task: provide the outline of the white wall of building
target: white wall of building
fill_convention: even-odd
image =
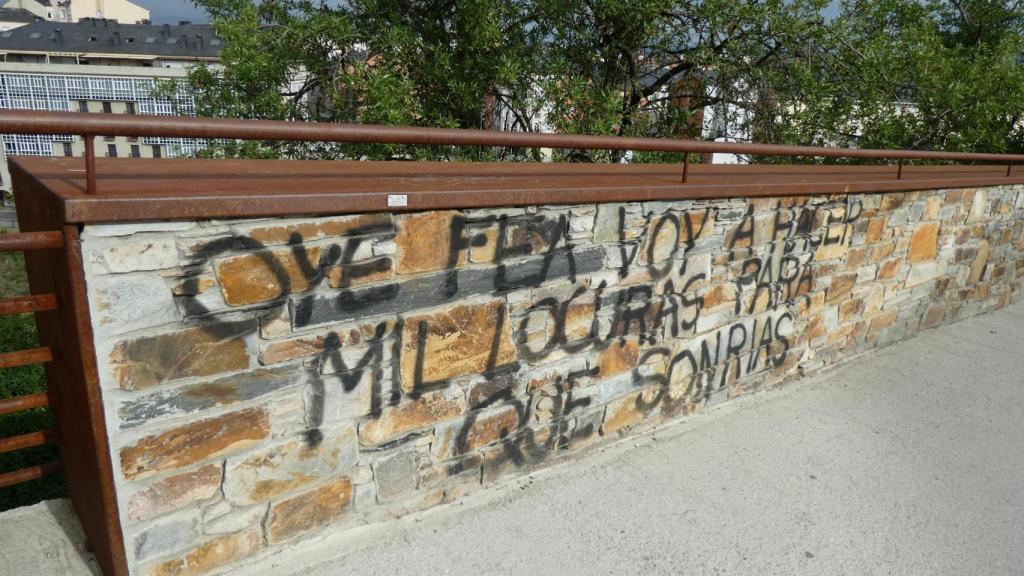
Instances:
[[[155,68],[77,65],[46,65],[14,63],[0,63],[0,109],[14,109],[60,111],[85,111],[98,113],[154,115],[174,115],[179,108],[188,114],[194,105],[188,94],[180,94],[176,102],[152,97],[158,80],[185,79],[188,70],[181,68]],[[96,138],[97,155],[104,156],[113,149],[119,157],[129,157],[136,153],[141,157],[152,157],[157,153],[164,157],[193,153],[202,143],[190,139],[170,138],[112,139]],[[58,156],[63,155],[81,156],[85,146],[79,137],[60,135],[31,135],[1,134],[0,140],[6,155]],[[0,189],[10,191],[10,176],[5,161],[0,164]]]
[[[56,1],[53,6],[47,6],[36,0],[6,0],[0,7],[25,9],[42,18],[55,21],[76,22],[84,18],[105,18],[115,20],[121,23],[131,24],[150,19],[150,11],[127,0],[70,0],[66,7],[58,6]]]

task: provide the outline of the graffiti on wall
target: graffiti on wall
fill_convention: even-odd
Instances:
[[[790,308],[814,288],[814,254],[823,247],[846,244],[862,210],[859,199],[849,196],[842,206],[794,203],[756,214],[751,205],[735,219],[711,207],[698,210],[671,210],[632,217],[623,206],[614,207],[614,238],[603,244],[574,245],[566,215],[533,214],[470,220],[456,213],[448,224],[443,266],[431,272],[365,284],[395,266],[392,257],[356,260],[368,238],[394,235],[392,228],[375,225],[351,230],[342,241],[326,246],[313,261],[301,235],[295,232],[288,240],[299,278],[257,241],[247,238],[244,247],[257,254],[289,299],[293,329],[300,330],[378,318],[352,354],[345,334],[329,329],[323,335],[322,351],[306,364],[306,440],[311,447],[321,442],[325,399],[333,386],[350,395],[370,386],[371,407],[366,419],[379,419],[384,411],[450,385],[426,371],[433,319],[410,312],[556,284],[568,288],[538,298],[513,313],[505,299],[476,321],[490,326],[487,359],[477,370],[487,381],[453,436],[451,475],[477,464],[465,456],[477,446],[469,437],[490,407],[505,407],[509,414],[495,432],[502,441],[503,457],[519,466],[536,461],[572,438],[583,439],[596,433],[601,422],[582,418],[590,408],[609,399],[593,397],[592,384],[606,376],[597,358],[625,355],[630,386],[646,393],[635,396],[636,409],[646,414],[659,408],[672,413],[702,400],[734,381],[782,366],[791,350],[795,318]],[[709,236],[716,224],[726,227],[716,253],[725,254],[733,273],[722,282],[709,278],[712,250],[701,247],[701,239]],[[238,237],[214,240],[195,251],[201,260],[210,261],[238,250]],[[516,393],[516,383],[547,364],[566,367],[526,394]],[[730,294],[727,307],[712,303],[713,314],[732,318],[701,331],[709,290]],[[346,272],[332,291],[310,290],[324,284],[327,270],[342,267]],[[179,300],[188,316],[203,316],[212,312],[194,298]],[[410,434],[369,449],[386,450],[416,437]],[[483,252],[487,266],[465,266]],[[515,351],[510,354],[504,334],[509,334]],[[613,275],[603,278],[599,272],[610,267]]]

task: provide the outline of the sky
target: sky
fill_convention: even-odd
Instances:
[[[196,23],[206,23],[208,18],[204,11],[198,8],[189,0],[132,0],[133,2],[150,10],[152,22],[156,24],[175,24],[183,19]]]
[[[196,7],[191,0],[131,0],[151,10],[151,19],[156,24],[170,23],[174,24],[182,20],[188,20],[194,23],[204,23],[208,21],[208,17],[202,9]],[[825,13],[830,16],[834,16],[838,9],[834,1],[831,6],[826,9]]]

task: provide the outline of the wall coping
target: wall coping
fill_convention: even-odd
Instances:
[[[84,162],[77,158],[12,157],[10,166],[35,184],[36,191],[54,196],[64,223],[82,223],[309,215],[369,212],[477,208],[509,206],[782,196],[886,192],[1024,184],[1024,169],[1008,175],[1003,165],[955,166],[904,166],[899,180],[896,166],[874,165],[844,166],[796,165],[690,165],[687,184],[681,182],[682,166],[671,164],[570,164],[349,161],[97,158],[97,195],[87,195]]]

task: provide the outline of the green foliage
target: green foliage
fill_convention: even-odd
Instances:
[[[0,511],[31,504],[43,500],[67,496],[63,475],[55,475],[5,488],[0,488]],[[46,390],[45,376],[40,364],[0,370],[0,399],[26,395]],[[34,320],[31,314],[0,316],[0,353],[38,347]],[[51,414],[46,408],[0,415],[0,439],[45,429],[53,425]],[[28,290],[24,267],[24,260],[21,253],[1,253],[0,258],[0,297],[27,294]],[[0,455],[0,473],[8,472],[58,459],[58,452],[53,444]]]
[[[0,511],[31,504],[39,501],[67,496],[63,475],[56,475],[0,489]],[[0,370],[0,399],[30,394],[47,390],[42,367],[37,365]],[[0,352],[16,351],[38,346],[35,331],[34,319],[30,315],[0,317]],[[46,408],[0,415],[0,439],[45,429],[53,425],[52,416]],[[55,445],[46,445],[0,455],[0,473],[17,470],[29,466],[49,462],[60,458]]]
[[[1024,50],[1024,17],[1017,2],[970,0],[951,2],[904,0],[848,0],[842,3],[840,15],[831,23],[826,41],[796,65],[790,82],[779,89],[788,102],[797,102],[801,105],[780,108],[769,135],[772,141],[810,143],[859,147],[878,147],[997,152],[1021,151],[1024,110],[1024,70],[1020,61]]]
[[[197,113],[209,116],[487,129],[499,108],[506,128],[624,136],[701,137],[701,111],[711,106],[754,140],[781,143],[978,150],[1020,150],[1024,94],[1022,14],[1017,2],[989,0],[844,0],[838,18],[823,17],[828,0],[356,0],[328,3],[305,0],[197,0],[211,15],[224,44],[223,67],[195,68],[187,80],[198,93]],[[540,159],[537,150],[470,150],[425,146],[303,145],[263,142],[224,144],[211,155],[433,159]],[[621,161],[622,153],[574,150],[555,153],[557,161]],[[679,161],[678,155],[637,153],[633,161]]]

